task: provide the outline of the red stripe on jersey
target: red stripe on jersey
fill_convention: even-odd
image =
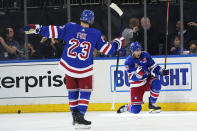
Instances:
[[[83,100],[79,100],[78,104],[79,103],[80,104],[84,104],[88,105],[89,103],[89,101]]]
[[[132,84],[138,84],[144,82],[142,81],[137,81],[133,82],[129,82]]]
[[[132,74],[130,72],[129,74],[129,78],[130,78]]]
[[[78,104],[78,101],[73,101],[75,102],[69,102],[69,105],[74,106]]]
[[[141,76],[145,75],[144,74],[144,72],[140,71],[138,74]]]
[[[79,71],[71,69],[65,65],[61,60],[60,63],[66,70],[67,70],[73,73],[75,73],[82,74],[93,70],[93,67],[90,68],[82,71]]]
[[[103,54],[105,54],[108,49],[110,46],[110,45],[109,43],[103,51]]]
[[[52,38],[55,38],[55,34],[54,27],[52,24],[51,28],[52,32]]]
[[[156,97],[156,98],[160,95],[158,94],[151,92],[150,91],[151,96]]]

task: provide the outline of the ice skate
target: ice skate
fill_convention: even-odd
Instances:
[[[126,105],[124,105],[120,107],[117,111],[117,113],[122,113],[127,111],[127,109]]]
[[[75,125],[77,121],[76,122],[76,117],[79,111],[78,110],[74,110],[72,114],[73,120],[72,124]]]
[[[149,107],[148,105],[149,109],[149,113],[160,113],[161,111],[161,107],[157,106],[155,103],[151,103],[149,98]]]
[[[80,114],[80,112],[77,112],[75,116],[74,115],[73,124],[76,130],[77,129],[90,129],[91,127],[91,121],[88,121],[84,119],[84,115]]]

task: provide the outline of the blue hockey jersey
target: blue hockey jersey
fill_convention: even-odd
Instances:
[[[147,81],[147,77],[148,78],[151,76],[156,74],[157,75],[161,75],[161,73],[160,73],[162,68],[154,62],[154,61],[148,52],[142,52],[140,58],[138,59],[135,58],[131,55],[130,55],[126,58],[125,65],[125,66],[128,74],[130,86],[131,88],[134,87],[139,87],[145,85]],[[137,72],[136,71],[139,66],[141,66],[143,71],[144,72],[142,77],[140,78],[139,78]]]
[[[63,26],[56,26],[52,25],[48,26],[42,26],[40,30],[39,34],[48,38],[58,38],[63,39],[66,43],[62,56],[60,60],[59,66],[65,73],[66,74],[72,77],[79,78],[81,78],[89,76],[93,74],[93,54],[94,48],[106,55],[115,53],[116,49],[117,49],[117,45],[113,43],[109,43],[104,40],[101,32],[93,28],[85,28],[78,24],[74,23],[68,23]]]

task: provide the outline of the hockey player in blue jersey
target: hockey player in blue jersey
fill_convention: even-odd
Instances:
[[[58,38],[63,39],[66,43],[62,56],[60,60],[59,67],[65,72],[66,76],[65,75],[66,81],[66,87],[68,91],[68,96],[70,108],[73,118],[73,125],[80,125],[84,126],[85,125],[88,129],[87,125],[91,126],[91,121],[84,120],[84,116],[87,110],[89,102],[92,89],[93,62],[93,54],[94,48],[106,55],[109,54],[113,54],[123,46],[125,41],[123,37],[114,39],[115,40],[111,43],[104,40],[100,31],[90,27],[94,21],[94,13],[90,10],[84,10],[81,15],[80,20],[81,21],[80,25],[75,23],[67,23],[63,26],[56,26],[52,25],[48,26],[35,25],[31,24],[24,27],[25,33],[33,33],[41,35],[48,38]]]
[[[161,83],[157,76],[160,75],[164,76],[169,74],[169,70],[168,69],[164,69],[157,65],[151,57],[149,53],[144,51],[140,51],[142,50],[141,44],[138,42],[132,42],[130,46],[131,54],[127,58],[125,62],[126,71],[127,71],[129,79],[130,86],[131,102],[130,104],[121,106],[117,111],[117,113],[122,113],[126,111],[137,114],[142,110],[141,104],[143,104],[143,96],[145,92],[146,91],[150,91],[149,104],[149,112],[160,112],[161,108],[155,104],[159,95],[161,88]]]

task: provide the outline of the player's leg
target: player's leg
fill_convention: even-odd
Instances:
[[[91,121],[88,121],[84,119],[84,116],[87,110],[91,94],[92,88],[92,76],[88,76],[90,77],[80,78],[78,78],[78,85],[80,89],[80,94],[78,103],[78,107],[77,107],[79,112],[78,113],[78,124],[89,125],[91,124]]]
[[[159,96],[159,95],[161,88],[161,84],[160,80],[156,78],[152,78],[150,85],[150,92],[149,103],[149,107],[150,111],[149,109],[150,114],[154,109],[156,112],[160,112],[161,111],[161,107],[157,106],[156,103]]]
[[[127,111],[131,113],[137,114],[140,113],[140,112],[142,108],[142,106],[141,105],[137,105],[127,104],[128,105],[124,105],[120,107],[117,111],[117,113],[122,113]]]
[[[66,77],[66,87],[68,91],[68,96],[70,109],[73,117],[73,125],[74,125],[76,121],[76,117],[78,110],[78,105],[79,89],[77,83],[77,79],[69,76],[67,74]]]
[[[122,113],[126,111],[130,111],[128,112],[136,114],[140,113],[141,109],[142,109],[141,104],[143,104],[143,97],[145,90],[145,89],[142,85],[142,87],[131,88],[130,92],[131,96],[131,104],[121,106],[117,111],[117,113]]]

